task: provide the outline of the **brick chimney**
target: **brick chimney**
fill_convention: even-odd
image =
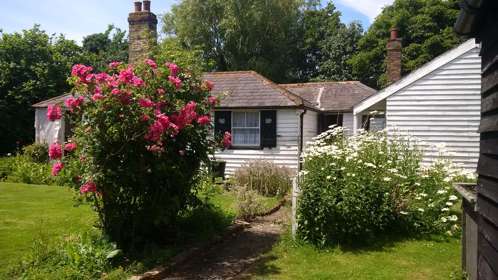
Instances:
[[[401,79],[401,58],[402,44],[401,40],[398,36],[399,29],[395,27],[390,29],[390,38],[387,44],[386,70],[387,78],[389,84],[395,83],[397,81]]]
[[[134,6],[135,7],[134,12],[130,13],[128,18],[129,26],[129,63],[134,64],[141,62],[150,56],[152,49],[157,42],[157,25],[158,21],[156,15],[151,12],[151,1],[144,0],[146,1],[135,1]]]

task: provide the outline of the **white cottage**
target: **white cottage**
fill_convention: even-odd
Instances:
[[[424,152],[424,163],[430,163],[440,155],[435,147],[444,144],[452,160],[467,169],[472,171],[476,169],[479,153],[479,137],[478,130],[480,117],[481,63],[479,56],[479,46],[475,44],[474,40],[469,40],[453,49],[448,51],[383,90],[354,106],[354,130],[371,126],[386,126],[388,134],[408,134],[420,140],[420,144]]]
[[[375,90],[356,81],[289,84],[280,85],[273,82],[253,71],[237,71],[233,72],[219,72],[205,73],[203,78],[212,81],[214,85],[213,94],[220,96],[221,102],[215,109],[213,122],[216,134],[222,134],[226,131],[232,132],[232,148],[214,153],[216,160],[226,161],[226,174],[231,175],[246,162],[254,160],[267,160],[294,170],[298,169],[300,151],[307,142],[333,124],[339,125],[352,132],[353,128],[353,106],[368,97],[374,94]],[[71,96],[67,94],[32,105],[36,108],[35,119],[36,142],[43,143],[63,142],[67,136],[68,126],[63,119],[50,123],[46,119],[47,106],[51,104],[64,104],[64,100]]]

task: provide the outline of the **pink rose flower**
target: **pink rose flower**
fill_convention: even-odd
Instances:
[[[172,115],[173,122],[177,125],[179,129],[183,129],[186,126],[190,124],[195,120],[197,119],[197,113],[195,112],[197,105],[194,101],[191,101],[185,105],[180,111],[179,114],[176,114]]]
[[[163,95],[165,94],[165,90],[162,88],[158,88],[157,91],[158,94]]]
[[[211,106],[215,106],[218,102],[218,101],[217,97],[213,96],[209,96],[208,98],[208,102]]]
[[[149,116],[144,114],[144,115],[141,116],[140,120],[144,122],[146,122],[151,118]]]
[[[169,76],[168,78],[171,84],[174,85],[177,90],[182,87],[182,83],[181,79],[175,76]]]
[[[166,129],[168,127],[164,127],[162,123],[158,120],[156,120],[149,128],[147,133],[144,137],[144,139],[148,141],[155,142],[159,141],[163,133]]]
[[[62,147],[61,145],[57,143],[54,143],[49,146],[49,158],[53,160],[58,159],[60,159],[62,156]]]
[[[53,121],[58,120],[62,118],[62,113],[61,108],[57,105],[48,105],[47,110],[47,117],[49,121]]]
[[[92,95],[92,97],[91,97],[93,101],[97,101],[105,98],[104,97],[103,95],[99,93],[94,93],[96,94]]]
[[[95,193],[97,190],[95,183],[91,182],[93,181],[88,181],[80,187],[80,193],[83,194],[90,192]]]
[[[170,72],[170,76],[176,77],[178,74],[180,70],[179,66],[173,63],[166,63],[166,66],[169,68]]]
[[[199,123],[201,125],[208,125],[211,121],[210,116],[208,115],[204,115],[197,118],[197,123]]]
[[[87,75],[88,77],[93,69],[91,66],[86,66],[82,64],[77,64],[72,67],[71,74],[74,77],[78,77],[80,82],[86,83],[88,82]],[[90,81],[93,76],[92,74],[90,77]]]
[[[116,88],[114,88],[113,90],[112,88],[111,94],[116,95],[120,95],[121,93],[120,89]]]
[[[146,59],[145,62],[147,64],[152,68],[154,69],[158,69],[156,68],[158,67],[156,62],[154,60],[150,59]]]
[[[65,104],[72,113],[75,110],[73,109],[77,109],[83,104],[84,100],[84,97],[82,96],[76,97],[78,98],[71,97],[65,100]]]
[[[119,81],[120,81],[127,84],[133,81],[134,75],[133,68],[130,67],[130,66],[126,69],[122,70],[119,74]]]
[[[154,102],[147,98],[141,98],[138,100],[139,106],[140,106],[144,108],[150,108],[155,106],[155,103]]]
[[[205,79],[204,84],[208,90],[208,91],[212,91],[212,90],[214,87],[214,83],[208,80],[206,80]]]
[[[101,73],[99,73],[95,75],[95,79],[98,83],[102,83],[107,82],[110,76],[107,73],[103,72]]]
[[[67,143],[64,148],[65,151],[70,152],[74,151],[77,148],[77,144],[73,142],[69,142],[71,143]]]
[[[164,152],[164,148],[162,146],[158,145],[150,145],[152,146],[147,146],[146,149],[151,152],[154,153],[160,153]]]
[[[230,133],[230,131],[229,133],[228,131],[224,133],[223,140],[222,142],[224,147],[227,148],[229,148],[231,146],[232,142],[232,137]]]
[[[136,87],[140,87],[144,86],[144,81],[140,78],[136,76],[135,75],[132,79],[132,84]]]
[[[64,164],[60,161],[57,161],[57,162],[53,164],[51,172],[52,177],[53,176],[57,176],[62,169],[64,168]]]
[[[113,61],[115,62],[111,62],[109,65],[110,70],[111,69],[115,69],[119,67],[122,63],[123,62]]]

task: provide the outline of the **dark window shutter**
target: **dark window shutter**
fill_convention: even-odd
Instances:
[[[215,125],[214,123],[215,130],[215,134],[218,135],[223,135],[226,131],[231,132],[231,111],[215,111]]]
[[[276,113],[276,110],[261,111],[261,148],[269,147],[268,148],[276,147],[277,145]]]

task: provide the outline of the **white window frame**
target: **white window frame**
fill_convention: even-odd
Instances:
[[[261,111],[251,110],[245,110],[241,111],[232,111],[231,114],[231,121],[232,141],[232,146],[236,148],[241,147],[256,148],[261,146]],[[257,139],[257,144],[236,144],[234,143],[235,135],[235,130],[238,129],[255,129],[257,128],[259,132],[259,136]],[[258,117],[258,121],[257,122],[258,126],[256,127],[235,127],[234,124],[234,113],[255,113],[253,112],[257,112]]]

